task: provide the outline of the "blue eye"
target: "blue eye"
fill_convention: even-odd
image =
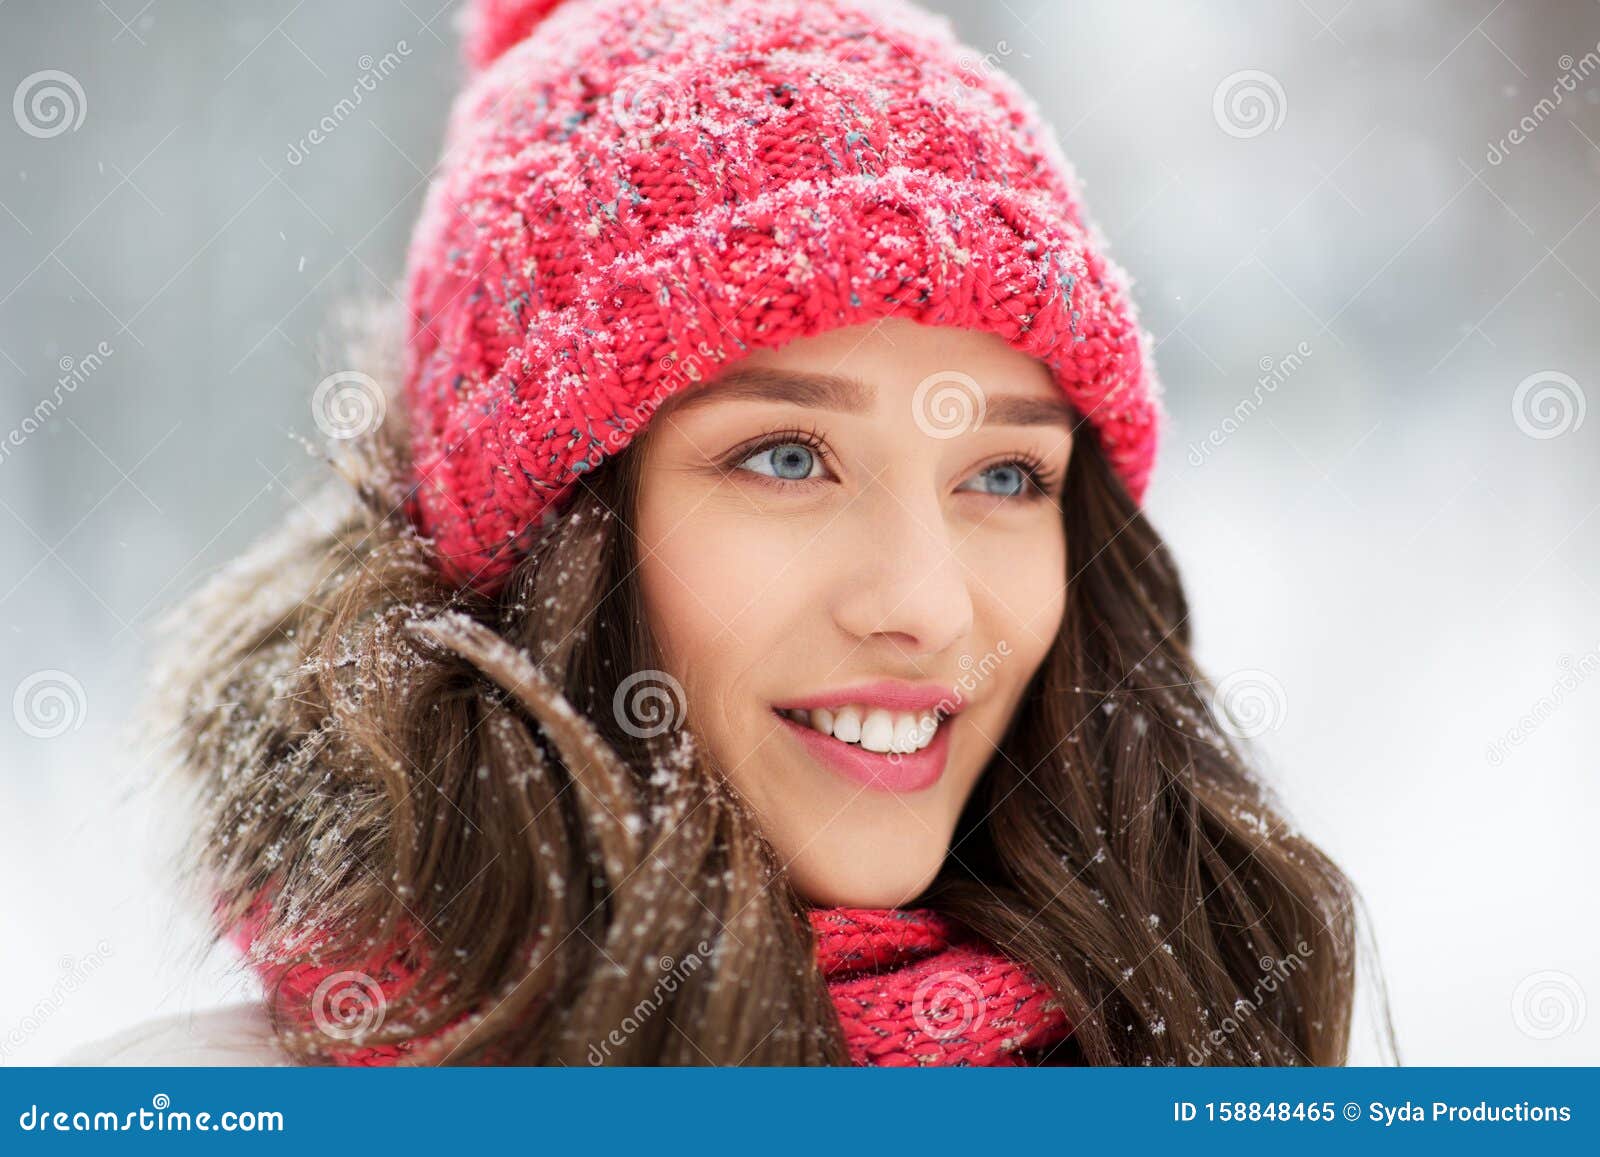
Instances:
[[[820,465],[817,454],[803,443],[785,442],[758,451],[739,463],[739,467],[782,480],[797,481],[814,477],[814,469]]]
[[[1002,497],[1019,497],[1027,492],[1031,477],[1030,473],[1021,463],[1002,463],[985,469],[974,477],[986,484],[977,487],[981,492]],[[974,489],[964,484],[960,489]]]

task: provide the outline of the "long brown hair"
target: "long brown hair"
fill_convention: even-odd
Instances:
[[[183,605],[157,688],[178,764],[203,809],[193,856],[223,932],[257,908],[253,958],[279,978],[301,963],[356,965],[392,949],[416,974],[381,991],[385,1014],[356,1044],[413,1043],[410,1059],[426,1063],[845,1064],[837,1017],[815,961],[805,912],[756,820],[695,744],[691,707],[679,728],[627,726],[616,697],[631,676],[661,668],[636,590],[632,517],[643,438],[595,470],[494,599],[446,586],[404,514],[411,481],[402,408],[394,398],[372,433],[339,446],[325,492]],[[1076,1030],[1060,1056],[1095,1064],[1339,1064],[1347,1058],[1357,969],[1356,892],[1337,866],[1293,829],[1233,745],[1189,650],[1188,608],[1171,554],[1087,437],[1073,453],[1062,506],[1070,558],[1065,622],[963,815],[941,874],[916,903],[953,916],[1030,966],[1060,997]],[[301,1061],[325,1061],[353,1044],[269,981],[279,1039]],[[368,331],[364,368],[393,383],[393,324]]]

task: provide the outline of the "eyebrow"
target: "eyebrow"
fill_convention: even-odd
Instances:
[[[876,393],[875,388],[857,378],[834,374],[750,367],[737,368],[677,398],[675,409],[680,414],[714,400],[736,400],[781,402],[811,408],[858,414],[870,409]],[[1020,426],[1062,425],[1075,428],[1078,418],[1075,410],[1065,397],[1044,397],[1002,394],[993,397],[983,394],[983,425]]]

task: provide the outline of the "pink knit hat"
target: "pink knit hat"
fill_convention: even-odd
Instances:
[[[492,593],[584,473],[627,445],[663,401],[751,350],[893,315],[929,325],[986,330],[1047,365],[1137,502],[1152,467],[1162,412],[1147,337],[1138,325],[1123,276],[1082,214],[1075,180],[1048,127],[1016,85],[956,42],[946,20],[895,0],[475,0],[465,9],[465,52],[473,76],[451,109],[444,157],[426,198],[409,253],[410,330],[405,375],[418,484],[411,512],[452,581]]]

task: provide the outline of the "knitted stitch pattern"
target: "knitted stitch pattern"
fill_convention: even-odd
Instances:
[[[969,936],[963,938],[958,925],[927,909],[890,910],[833,908],[810,910],[810,919],[817,936],[817,955],[839,1015],[853,1064],[860,1066],[1006,1066],[1027,1063],[1018,1050],[1047,1048],[1071,1035],[1067,1019],[1054,995],[1025,968]]]
[[[1123,276],[1082,214],[1076,181],[1049,128],[1017,86],[955,40],[947,21],[897,0],[477,0],[464,11],[465,55],[472,75],[450,110],[443,159],[427,192],[408,255],[409,332],[404,371],[417,485],[409,510],[452,580],[491,594],[586,472],[627,445],[664,401],[746,353],[839,327],[891,317],[988,332],[1044,363],[1087,422],[1135,501],[1141,500],[1153,462],[1162,412],[1146,334],[1139,328]],[[946,412],[919,417],[949,429]]]
[[[817,960],[833,997],[852,1064],[859,1066],[1012,1066],[1032,1063],[1022,1050],[1045,1050],[1067,1038],[1072,1030],[1058,1001],[1026,968],[998,953],[932,909],[811,909]],[[255,961],[278,1012],[292,1023],[316,1023],[335,1036],[343,1036],[341,1000],[354,1000],[356,1018],[371,1017],[374,996],[400,991],[410,982],[415,964],[407,965],[396,952],[360,971],[300,963],[281,975],[264,961]],[[354,1043],[335,1055],[337,1065],[384,1066],[404,1063],[413,1044],[360,1046]],[[233,942],[249,955],[256,925],[252,918],[233,931]]]

